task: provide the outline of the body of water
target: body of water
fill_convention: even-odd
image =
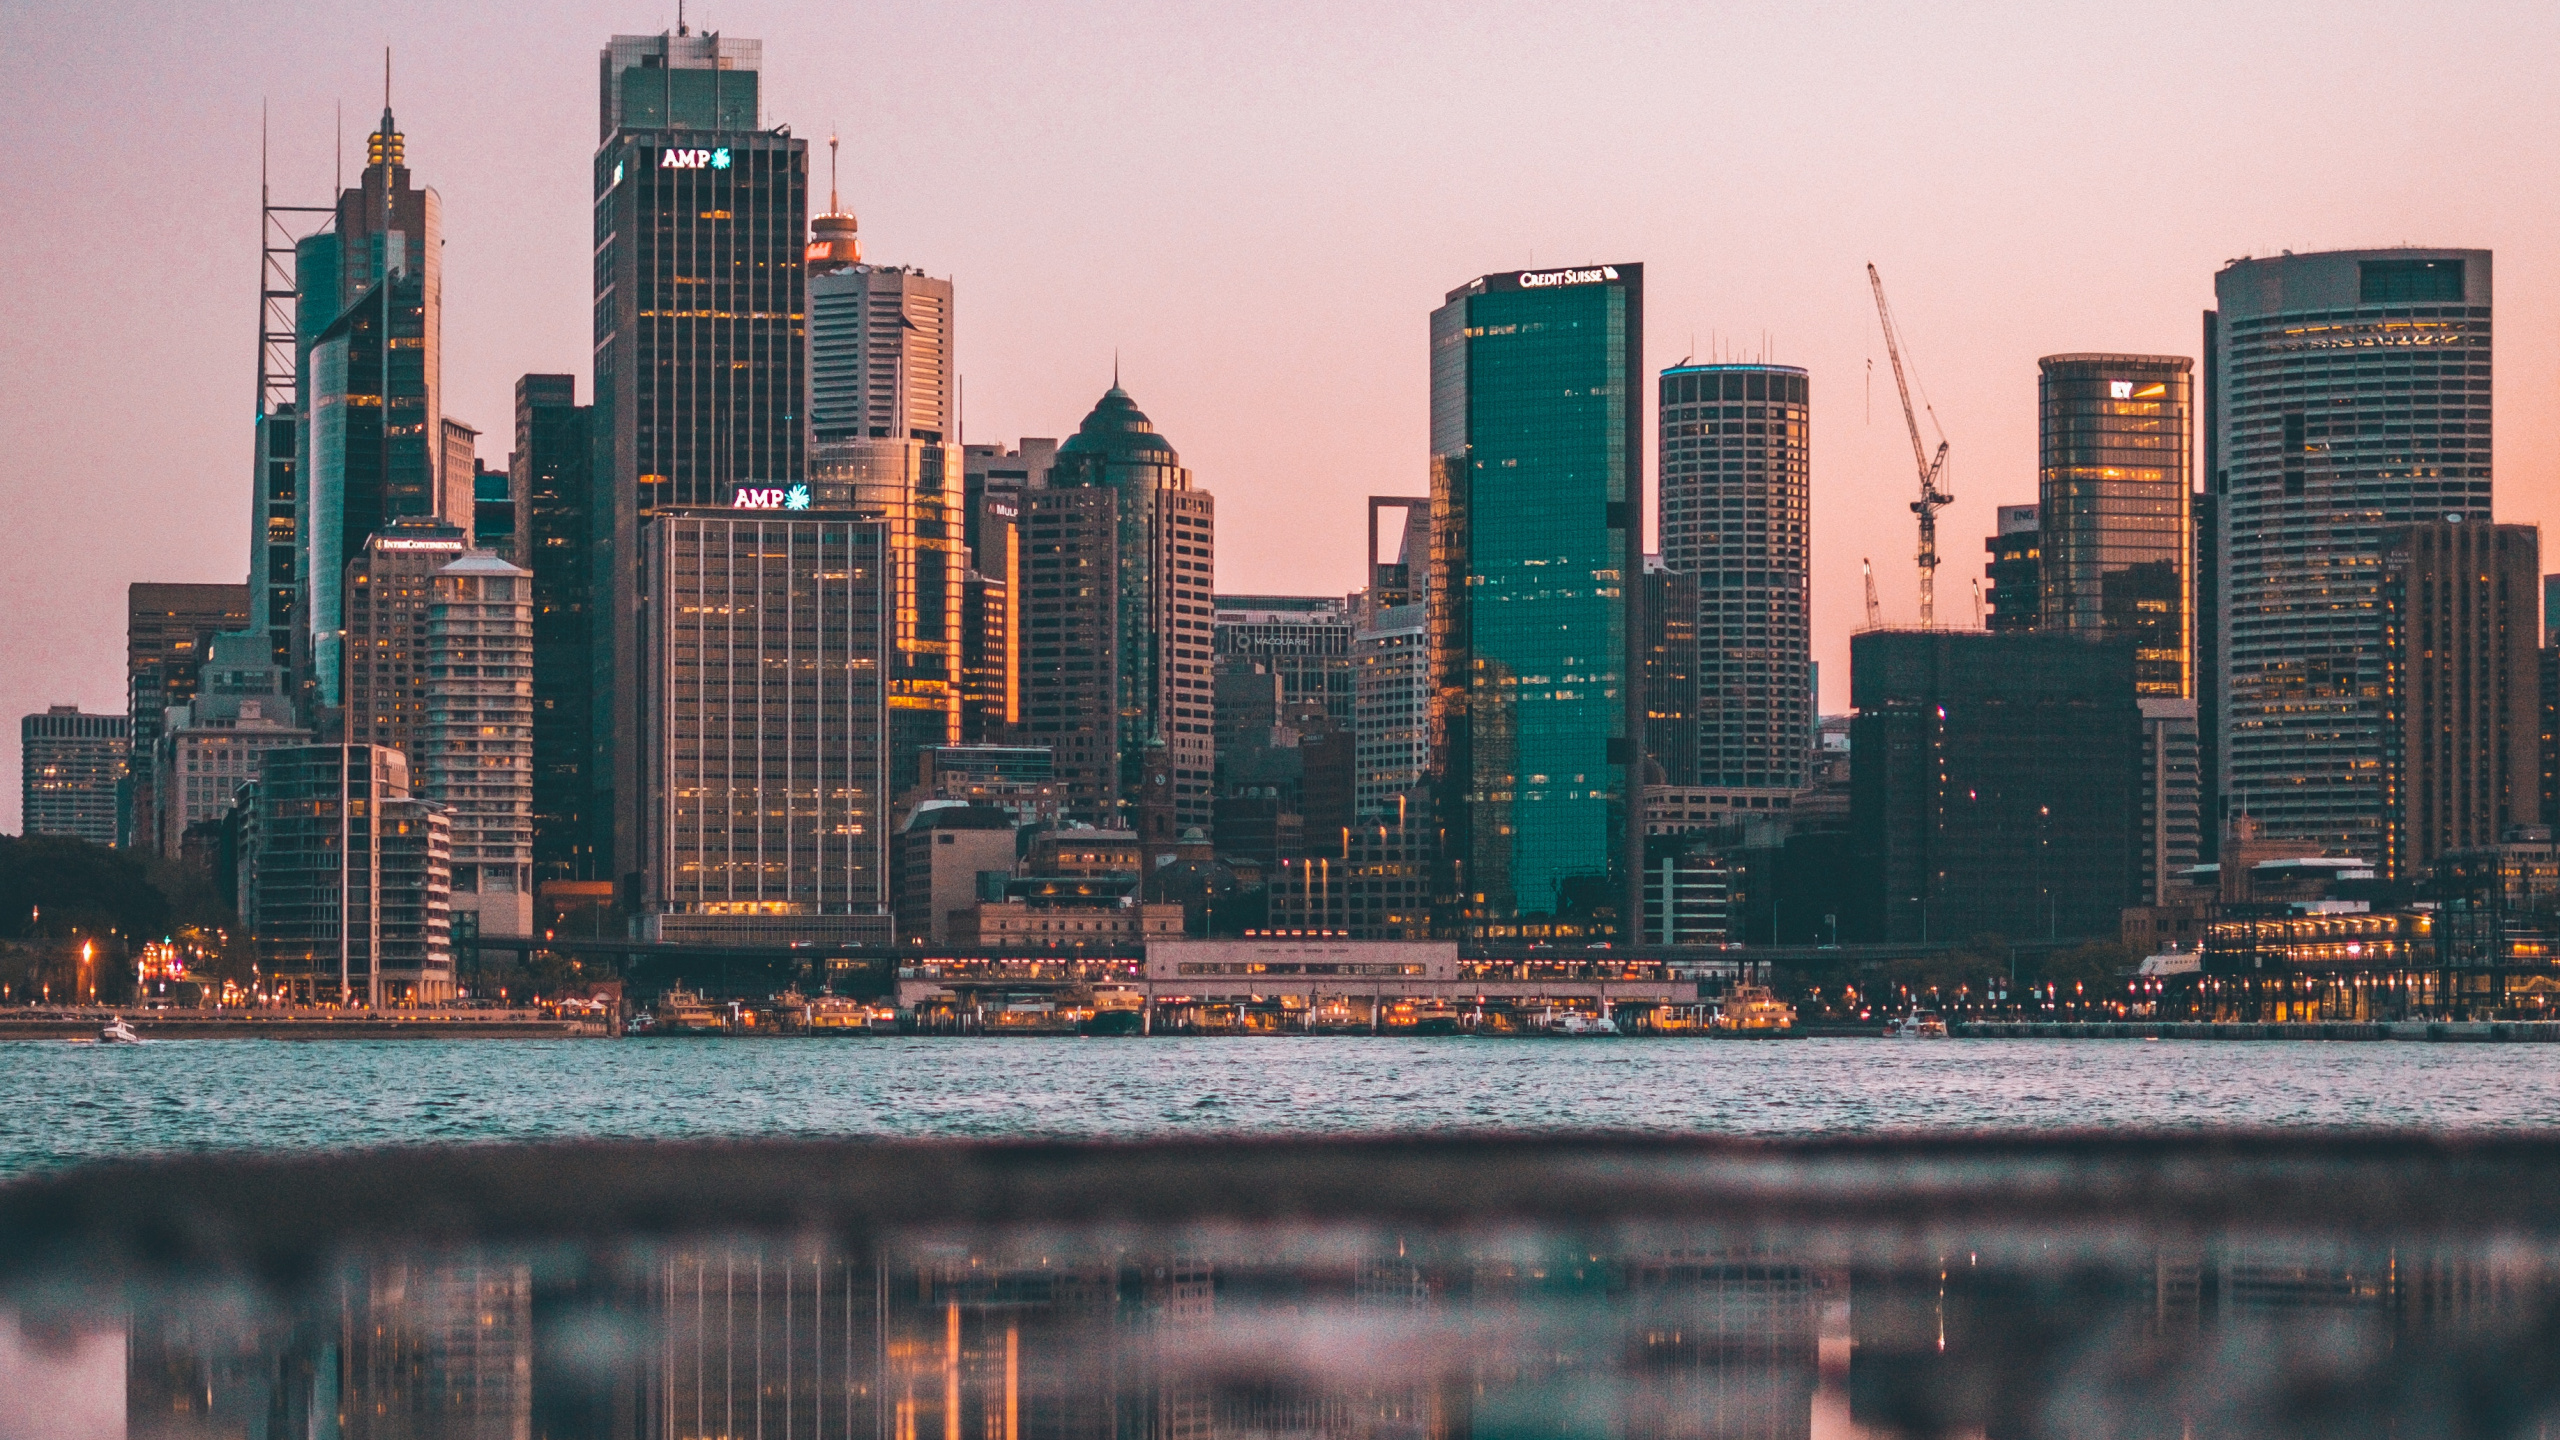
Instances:
[[[1801,1135],[1898,1131],[2292,1127],[2493,1131],[2547,1128],[2560,1121],[2560,1046],[2387,1043],[1808,1040],[1754,1044],[1708,1041],[1519,1041],[1294,1037],[1286,1039],[336,1042],[162,1041],[132,1048],[29,1042],[0,1045],[0,1176],[95,1159],[170,1151],[321,1148],[576,1137],[842,1136],[1007,1138],[1603,1130],[1718,1135]]]

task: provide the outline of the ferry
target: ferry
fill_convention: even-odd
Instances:
[[[1309,1013],[1307,1027],[1312,1034],[1367,1034],[1373,1029],[1371,1005],[1347,996],[1328,996],[1322,998]]]
[[[1722,1038],[1788,1038],[1796,1033],[1797,1014],[1792,1006],[1780,1000],[1765,986],[1737,984],[1727,992],[1711,1023],[1712,1032]]]
[[[1146,1030],[1144,993],[1138,987],[1127,985],[1098,985],[1093,988],[1091,1011],[1083,1026],[1083,1033],[1096,1036],[1126,1036],[1142,1034]]]
[[[1932,1012],[1915,1010],[1893,1022],[1885,1032],[1887,1038],[1906,1039],[1949,1039],[1950,1031],[1943,1018]]]
[[[726,1009],[707,1002],[700,994],[679,987],[668,990],[659,998],[657,1022],[651,1027],[654,1033],[671,1035],[726,1034],[730,1029],[730,1018]]]
[[[804,1024],[811,1034],[834,1035],[860,1035],[873,1033],[871,1007],[863,1001],[823,994],[806,1003]]]
[[[1460,1032],[1460,1013],[1457,1007],[1446,999],[1424,999],[1415,1007],[1413,1025],[1415,1032],[1422,1035],[1454,1035]]]
[[[1590,1016],[1578,1010],[1550,1008],[1530,1017],[1529,1033],[1571,1038],[1591,1038],[1616,1036],[1621,1032],[1612,1018],[1605,1013]]]

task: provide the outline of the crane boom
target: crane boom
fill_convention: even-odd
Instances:
[[[1920,621],[1922,629],[1934,628],[1934,573],[1938,562],[1935,513],[1955,497],[1938,489],[1950,448],[1942,436],[1934,456],[1928,452],[1918,425],[1896,330],[1877,266],[1869,263],[1867,270],[1914,454],[1921,495],[1909,506],[1918,518],[1919,540],[1917,555]]]
[[[1866,628],[1870,630],[1881,628],[1880,608],[1873,576],[1871,560],[1862,560],[1864,576]]]

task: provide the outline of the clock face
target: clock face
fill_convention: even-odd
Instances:
[[[1154,778],[1154,783],[1160,786],[1165,784],[1167,777],[1163,774],[1159,773]]]

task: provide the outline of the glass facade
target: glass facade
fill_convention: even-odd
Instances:
[[[1678,784],[1796,790],[1806,785],[1808,740],[1814,723],[1809,612],[1809,377],[1801,368],[1773,366],[1683,366],[1664,371],[1659,380],[1661,552],[1665,569],[1696,582],[1697,754]],[[1657,757],[1668,777],[1684,773],[1667,757]]]
[[[1628,613],[1630,585],[1641,573],[1641,407],[1632,388],[1643,369],[1640,265],[1490,275],[1452,292],[1432,317],[1432,743],[1446,860],[1438,925],[1479,939],[1616,934],[1632,886],[1629,687],[1640,666]]]
[[[2298,255],[2235,262],[2218,273],[2206,479],[2214,496],[2221,666],[2219,790],[2230,817],[2251,816],[2267,835],[2381,863],[2386,837],[2387,661],[2380,554],[2391,533],[2414,523],[2448,519],[2491,520],[2491,256],[2484,250],[2396,250]]]
[[[596,834],[587,793],[594,730],[590,550],[591,408],[575,404],[575,377],[528,373],[517,381],[512,483],[524,508],[519,548],[532,575],[534,666],[534,861],[537,880],[605,880],[603,859],[610,856],[610,836]]]
[[[2192,696],[2192,484],[2189,459],[2192,416],[2191,360],[2181,357],[2076,353],[2046,357],[2039,362],[2039,627],[2123,635],[2136,645],[2138,691],[2146,697]]]
[[[643,867],[644,812],[664,799],[646,793],[639,617],[648,598],[638,590],[641,525],[648,514],[669,507],[729,507],[742,489],[785,492],[806,482],[806,142],[761,123],[757,98],[758,42],[721,36],[615,36],[600,57],[600,145],[593,159],[594,253],[593,561],[600,576],[595,613],[613,618],[594,648],[594,741],[589,808],[613,838],[610,877],[634,877]]]
[[[889,684],[891,795],[901,795],[917,783],[920,757],[925,747],[957,744],[963,739],[963,638],[969,557],[962,539],[962,498],[956,447],[909,438],[820,441],[811,455],[811,491],[819,508],[852,510],[888,523],[894,578],[893,623],[895,649]]]

